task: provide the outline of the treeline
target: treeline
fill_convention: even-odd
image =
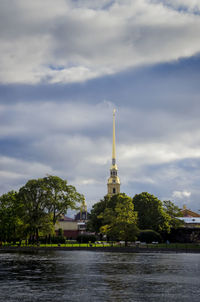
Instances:
[[[76,191],[75,187],[67,184],[67,181],[55,176],[48,175],[47,177],[37,179],[29,180],[24,186],[20,188],[18,192],[12,191],[0,196],[0,241],[11,242],[15,242],[19,240],[26,239],[32,242],[38,241],[39,236],[49,236],[54,233],[54,227],[60,216],[66,213],[68,209],[78,209],[76,205],[83,201],[84,197]]]
[[[182,222],[178,219],[176,217],[182,216],[181,209],[176,206],[175,204],[170,201],[161,201],[156,197],[146,192],[139,194],[137,194],[132,198],[123,193],[112,196],[113,197],[106,196],[99,202],[93,205],[90,216],[90,220],[87,226],[89,231],[92,231],[98,234],[106,235],[109,240],[122,240],[126,242],[138,240],[149,242],[156,241],[160,241],[166,237],[166,234],[169,234],[171,230],[182,226]]]
[[[68,185],[67,181],[55,176],[49,176],[42,178],[30,180],[17,192],[11,191],[0,196],[0,241],[9,242],[14,242],[25,239],[32,243],[38,241],[39,237],[44,237],[46,242],[49,238],[55,234],[55,225],[59,218],[66,213],[68,209],[79,209],[78,204],[83,202],[84,196],[78,193],[74,186]],[[175,204],[170,201],[161,201],[156,197],[146,192],[137,194],[132,198],[123,193],[110,197],[106,195],[103,199],[93,205],[87,227],[88,231],[95,233],[103,237],[105,235],[108,240],[121,240],[125,242],[139,240],[148,242],[155,241],[159,241],[166,238],[166,234],[169,234],[171,230],[182,226],[182,222],[175,217],[182,216],[181,210]]]

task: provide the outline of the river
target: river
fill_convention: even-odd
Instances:
[[[83,251],[38,251],[33,253],[28,252],[24,253],[0,253],[0,301],[13,302],[38,302],[43,301],[48,302],[75,301],[110,302],[108,301],[159,302],[180,302],[200,302],[200,254],[169,254],[165,253],[139,254],[101,252]]]

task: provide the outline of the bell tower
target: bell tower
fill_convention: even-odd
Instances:
[[[112,153],[112,164],[110,168],[110,176],[107,183],[108,193],[109,196],[111,196],[115,194],[119,194],[120,192],[120,182],[119,178],[117,174],[118,170],[116,163],[116,154],[115,137],[115,114],[116,110],[114,108],[113,113],[113,136]]]

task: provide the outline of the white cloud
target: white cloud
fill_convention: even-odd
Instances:
[[[68,1],[60,0],[36,1],[14,0],[11,5],[4,1],[0,3],[0,8],[2,16],[0,23],[1,28],[0,37],[0,61],[1,65],[0,78],[1,83],[35,83],[46,81],[53,83],[63,83],[80,82],[107,74],[111,74],[132,67],[142,65],[176,60],[180,58],[194,55],[200,51],[199,31],[200,27],[200,17],[191,13],[184,14],[183,12],[167,7],[156,1],[140,0],[132,1],[128,0],[104,1]],[[197,7],[197,3],[193,1],[191,6]]]
[[[185,145],[183,141],[175,142],[173,140],[166,143],[161,143],[157,142],[153,143],[136,143],[132,145],[128,145],[119,146],[119,156],[121,163],[125,166],[129,166],[130,162],[135,163],[135,166],[147,165],[156,164],[162,164],[172,162],[177,160],[181,160],[189,158],[200,158],[200,150],[195,148],[191,146]]]
[[[191,196],[191,192],[187,191],[174,191],[172,195],[174,198],[182,199],[185,198],[189,198]]]
[[[94,179],[76,179],[76,182],[80,184],[81,185],[92,185],[100,183]]]

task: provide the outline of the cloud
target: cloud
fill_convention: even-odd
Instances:
[[[51,168],[48,166],[41,163],[34,162],[34,161],[31,163],[22,159],[18,159],[13,157],[0,156],[0,162],[1,170],[0,172],[2,177],[6,177],[8,179],[18,179],[27,178],[32,176],[33,177],[37,175],[43,175],[44,171],[49,174],[53,172]]]
[[[35,161],[37,160],[31,162],[27,160],[19,159],[14,157],[4,156],[0,155],[0,191],[2,194],[12,190],[17,190],[22,186],[30,179],[41,177],[44,177],[46,173],[47,174],[54,174],[54,172],[51,167],[40,162]]]
[[[63,102],[50,101],[15,102],[8,104],[3,103],[0,107],[0,137],[1,149],[0,166],[1,170],[0,177],[1,185],[0,190],[2,194],[11,189],[16,189],[25,184],[28,179],[42,177],[48,174],[58,175],[72,184],[76,186],[77,190],[84,194],[90,206],[101,198],[106,192],[106,183],[109,176],[109,170],[111,162],[112,138],[112,110],[116,104],[105,100],[99,103],[61,101]],[[119,175],[122,183],[121,190],[131,196],[142,191],[148,191],[162,199],[168,199],[177,198],[177,202],[182,202],[179,197],[173,194],[177,187],[183,193],[187,187],[196,201],[198,192],[200,157],[199,146],[198,113],[192,118],[164,110],[153,110],[135,105],[124,104],[117,107],[116,122],[117,162],[119,169]]]
[[[163,62],[167,62],[194,55],[200,51],[199,33],[200,25],[200,17],[189,11],[187,14],[175,9],[171,6],[165,6],[159,1],[138,0],[134,1],[127,0],[105,1],[66,1],[62,0],[54,1],[50,0],[42,2],[38,0],[30,2],[23,0],[14,0],[11,5],[4,1],[0,3],[1,18],[0,25],[2,29],[0,33],[0,50],[1,66],[0,79],[1,83],[38,83],[42,82],[57,83],[64,83],[81,82],[117,72],[134,67]],[[193,6],[196,7],[197,3],[193,1]]]
[[[174,191],[172,195],[174,198],[182,199],[185,198],[189,198],[191,196],[191,192],[187,191]]]
[[[171,8],[178,9],[176,10],[182,11],[186,13],[199,13],[200,11],[200,4],[198,0],[193,0],[189,1],[185,0],[166,0],[162,1],[158,0],[155,0],[156,3],[162,2],[163,4],[169,6]]]

